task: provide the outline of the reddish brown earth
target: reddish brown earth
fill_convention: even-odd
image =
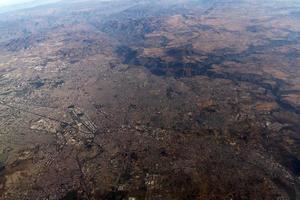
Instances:
[[[67,200],[71,199],[104,200],[197,200],[235,199],[240,200],[269,199],[300,199],[300,5],[297,1],[247,0],[215,0],[211,1],[189,0],[118,0],[107,2],[79,0],[72,0],[4,13],[0,17],[0,200]]]

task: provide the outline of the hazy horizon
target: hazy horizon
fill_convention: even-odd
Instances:
[[[2,7],[3,6],[7,6],[14,5],[18,4],[31,2],[33,0],[0,0],[0,6]]]
[[[0,8],[11,7],[16,6],[14,5],[28,4],[32,3],[32,7],[33,6],[37,4],[41,5],[40,4],[56,2],[61,1],[59,0],[38,0],[40,1],[34,0],[0,0]]]

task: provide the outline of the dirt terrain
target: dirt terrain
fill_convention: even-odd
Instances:
[[[288,0],[130,0],[98,1],[94,0],[65,0],[54,3],[0,14],[0,199],[7,200],[214,200],[251,200],[300,199],[300,2]]]

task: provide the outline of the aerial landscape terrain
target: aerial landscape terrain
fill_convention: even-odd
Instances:
[[[0,200],[300,200],[300,1],[296,0],[47,0],[21,4],[14,7],[0,8]]]

